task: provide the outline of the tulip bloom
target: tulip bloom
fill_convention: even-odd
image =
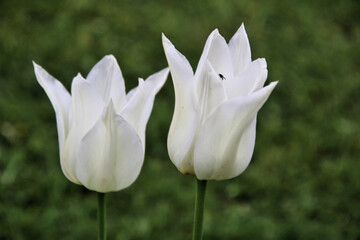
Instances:
[[[274,82],[264,88],[267,75],[267,64],[263,58],[252,61],[249,42],[243,24],[227,44],[216,28],[210,35],[207,40],[195,73],[195,75],[186,57],[176,50],[172,43],[163,35],[163,45],[172,77],[175,91],[175,106],[174,113],[168,136],[168,150],[170,158],[176,167],[184,174],[195,174],[199,180],[221,180],[236,177],[246,169],[251,159],[255,145],[256,119],[257,113],[267,99],[278,82]]]
[[[34,63],[34,69],[38,82],[44,89],[54,108],[56,115],[61,165],[64,175],[72,182],[83,185],[88,189],[103,193],[124,189],[133,183],[139,175],[144,160],[145,140],[145,130],[147,122],[151,113],[155,96],[165,82],[168,74],[168,69],[164,69],[148,77],[145,81],[140,78],[138,86],[126,94],[123,76],[116,60],[112,55],[107,55],[96,64],[85,79],[79,74],[72,80],[71,95],[60,82],[47,73],[42,67]]]

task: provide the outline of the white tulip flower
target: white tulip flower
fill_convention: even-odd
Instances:
[[[261,58],[252,61],[249,41],[243,23],[228,44],[216,29],[209,35],[195,73],[185,56],[175,49],[172,43],[163,35],[163,45],[173,81],[175,92],[175,109],[168,136],[168,150],[170,158],[176,167],[184,174],[195,174],[199,180],[221,180],[236,177],[246,169],[252,157],[255,144],[256,122],[257,113],[268,98],[277,83],[273,82],[264,88],[264,84],[267,78],[267,65],[265,59]]]
[[[60,153],[60,160],[63,173],[72,182],[83,185],[87,188],[102,193],[121,190],[132,184],[139,175],[144,160],[145,142],[145,131],[147,122],[151,113],[155,96],[165,82],[168,75],[167,68],[152,75],[145,80],[140,78],[138,86],[126,94],[123,76],[116,60],[113,55],[107,55],[96,64],[85,79],[79,74],[72,80],[71,95],[62,84],[48,73],[40,66],[34,63],[34,69],[38,81],[48,96],[54,108],[56,116]]]

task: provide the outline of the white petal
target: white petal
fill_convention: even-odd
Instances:
[[[174,86],[175,94],[175,104],[174,113],[169,131],[167,145],[170,158],[174,164],[180,171],[180,166],[187,155],[195,135],[198,119],[197,108],[197,103],[194,84],[194,78],[192,69],[188,61],[182,54],[178,52],[168,39],[163,34],[163,44],[166,56],[169,66]]]
[[[238,75],[232,79],[228,79],[224,81],[224,85],[225,85],[229,98],[241,96],[245,96],[263,87],[267,77],[267,67],[266,60],[263,58],[254,61],[250,63],[246,69]]]
[[[72,86],[72,96],[73,116],[75,124],[78,126],[78,133],[82,136],[92,128],[96,122],[100,117],[105,107],[105,104],[103,100],[96,90],[79,74],[73,79]]]
[[[224,82],[214,70],[211,65],[209,61],[207,61],[204,67],[202,72],[199,76],[199,78],[196,84],[196,92],[198,100],[199,112],[199,125],[203,124],[202,123],[214,109],[227,99],[226,92],[222,82]]]
[[[200,73],[201,75],[202,69],[206,63],[205,58],[209,61],[214,69],[218,74],[222,74],[226,78],[233,78],[233,69],[231,57],[229,49],[225,39],[220,35],[216,28],[210,35],[205,46],[203,53],[199,62],[198,67],[196,73],[196,78],[197,80]]]
[[[262,63],[259,67],[260,70],[258,71],[260,72],[256,78],[255,83],[252,88],[251,92],[254,92],[262,88],[264,88],[263,87],[268,76],[268,73],[266,61],[265,59],[258,59],[254,61],[249,65],[256,62],[257,61],[263,62]]]
[[[81,184],[77,178],[75,173],[76,155],[77,151],[81,138],[80,134],[77,134],[75,123],[70,131],[70,132],[60,153],[60,161],[62,170],[65,176],[72,182],[77,184]]]
[[[134,92],[130,92],[131,96],[128,103],[124,108],[120,115],[129,122],[139,135],[141,140],[143,144],[143,148],[145,149],[145,132],[146,126],[152,110],[155,96],[164,84],[167,78],[169,72],[168,68],[166,68],[148,77],[145,82],[141,79],[139,79],[139,85]]]
[[[181,82],[183,84],[192,84],[193,80],[193,71],[188,61],[184,55],[182,55],[166,37],[163,33],[162,38],[162,40],[165,53],[169,66],[172,78],[177,82]]]
[[[93,87],[79,74],[73,79],[72,86],[72,99],[73,123],[60,155],[62,169],[66,177],[71,181],[79,184],[75,170],[76,156],[80,142],[85,135],[95,124],[101,116],[105,105],[101,97]]]
[[[202,53],[196,69],[195,75],[195,79],[197,79],[200,74],[201,74],[203,66],[205,66],[205,65],[208,60],[209,51],[213,40],[214,36],[219,34],[219,33],[218,29],[214,29],[216,30],[213,30],[207,39]]]
[[[125,106],[126,102],[126,97],[124,81],[120,68],[114,56],[112,55],[107,55],[100,60],[92,69],[88,75],[86,79],[97,91],[102,97],[104,102],[107,103],[112,99],[114,103],[115,107],[118,113]]]
[[[246,67],[251,63],[251,51],[249,42],[248,37],[245,30],[244,24],[242,24],[238,30],[232,38],[229,43],[229,47],[232,59],[233,66],[234,70],[234,74],[237,75],[247,68]]]
[[[76,165],[76,176],[86,188],[99,192],[106,192],[117,191],[126,188],[134,182],[140,173],[144,158],[144,152],[141,141],[136,132],[129,123],[120,116],[116,114],[111,101],[102,119],[99,120],[94,127],[82,140],[79,149]]]
[[[246,168],[250,162],[253,151],[255,140],[255,135],[256,115],[258,111],[266,101],[272,91],[277,83],[271,83],[270,85],[246,97],[240,97],[228,100],[218,107],[201,127],[195,146],[194,161],[195,174],[200,179],[209,179],[219,180],[232,178],[242,173]]]
[[[40,66],[33,62],[35,74],[37,79],[39,83],[43,88],[48,96],[52,104],[56,114],[57,127],[58,133],[59,145],[60,151],[61,151],[68,133],[70,129],[70,123],[69,118],[71,106],[71,97],[69,93],[61,83],[49,74]]]
[[[198,126],[201,126],[211,113],[223,102],[227,99],[226,93],[221,79],[211,66],[210,62],[208,60],[204,67],[202,72],[199,76],[199,78],[196,84],[196,93],[198,101],[199,111],[198,116]],[[196,130],[195,136],[192,141],[190,149],[181,163],[179,169],[183,173],[190,174],[194,174],[194,165],[193,161],[194,157],[194,148],[199,130],[199,127]]]
[[[136,87],[132,89],[127,93],[126,97],[127,101],[128,102],[131,100],[135,93],[137,89],[137,87]]]

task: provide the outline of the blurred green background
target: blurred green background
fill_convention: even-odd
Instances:
[[[113,54],[117,59],[123,72],[128,90],[137,85],[137,77],[145,77],[167,66],[161,43],[161,32],[165,34],[195,67],[207,37],[216,27],[228,41],[243,21],[250,40],[253,59],[263,57],[267,58],[269,73],[268,81],[281,80],[258,116],[257,139],[253,160],[245,172],[233,180],[210,182],[206,201],[205,220],[205,239],[360,239],[360,106],[360,2],[355,0],[305,0],[301,1],[263,0],[156,1],[134,0],[120,1],[70,0],[56,1],[34,0],[1,0],[0,5],[0,240],[45,239],[96,239],[96,217],[97,195],[70,182],[63,175],[59,162],[55,114],[48,98],[36,81],[31,61],[34,60],[62,82],[69,89],[73,77],[80,71],[85,76],[94,64],[106,54]],[[147,154],[141,175],[130,188],[108,195],[108,239],[163,239],[182,240],[191,238],[195,185],[194,176],[182,176],[170,161],[166,149],[166,139],[173,111],[174,93],[170,77],[157,97],[147,130]]]

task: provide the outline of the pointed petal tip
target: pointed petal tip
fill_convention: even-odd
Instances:
[[[71,88],[71,93],[74,94],[75,89],[77,89],[84,85],[90,86],[90,83],[84,79],[80,73],[79,73],[73,78]]]
[[[239,32],[242,32],[246,34],[246,31],[244,23],[243,22],[239,28]]]
[[[78,75],[75,76],[75,78],[83,78],[83,77],[80,72],[76,74]]]
[[[238,29],[234,35],[235,37],[235,35],[239,36],[239,35],[241,36],[242,35],[246,37],[247,39],[247,32],[246,32],[244,23],[242,23],[240,27]]]
[[[114,55],[110,54],[106,55],[97,63],[102,63],[100,62],[107,64],[111,64],[118,65],[116,58],[115,59]]]
[[[148,81],[156,81],[158,86],[156,92],[163,86],[166,81],[167,78],[169,73],[169,68],[167,67],[153,74],[146,78],[145,82]]]
[[[169,72],[169,70],[170,72],[169,67],[167,67],[163,69],[158,72],[159,75],[161,79],[162,79],[160,84],[160,88],[164,85],[168,77]]]
[[[170,71],[169,67],[165,67],[167,68],[163,68],[162,70],[158,71],[158,74],[164,78],[166,79],[167,78]]]
[[[269,92],[272,92],[273,90],[277,85],[279,81],[275,81],[273,82],[272,82],[268,85],[263,88],[264,89],[268,89]]]
[[[86,82],[84,83],[89,84],[88,81],[87,82],[83,76],[82,76],[80,72],[78,73],[77,74],[73,79],[73,81],[77,81]]]
[[[255,96],[260,97],[260,98],[264,98],[265,100],[266,102],[266,100],[270,95],[278,83],[278,81],[273,81],[275,82],[272,82],[266,86],[257,90],[256,91],[252,93],[254,97]]]
[[[33,61],[33,65],[36,78],[39,84],[40,84],[43,88],[46,81],[50,81],[50,82],[54,81],[53,77],[43,68],[39,65],[37,64]]]
[[[167,48],[173,46],[173,45],[169,39],[163,34],[162,35],[162,41],[164,48]]]
[[[268,85],[274,85],[274,88],[279,82],[279,80],[272,82]]]
[[[170,74],[169,73],[169,67],[167,67],[159,71],[159,73],[166,75]]]
[[[141,85],[143,84],[145,80],[144,79],[139,77],[138,80],[138,84]]]
[[[42,70],[46,71],[44,69],[34,61],[32,61],[32,62],[34,69],[35,72]]]
[[[105,54],[104,59],[111,60],[115,60],[116,62],[116,59],[113,54],[107,54],[109,55],[106,55]]]
[[[214,29],[212,33],[209,35],[214,38],[215,36],[218,37],[222,37],[217,27],[216,29]]]

